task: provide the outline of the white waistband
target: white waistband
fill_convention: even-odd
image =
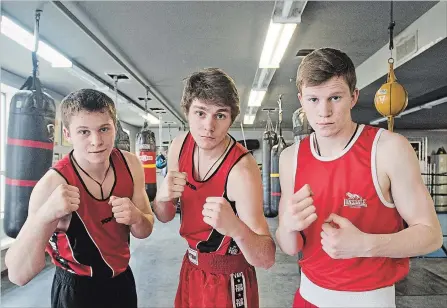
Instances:
[[[329,290],[321,287],[311,282],[301,271],[300,295],[307,301],[319,307],[357,307],[355,308],[366,307],[395,308],[395,285],[375,290],[358,292]]]

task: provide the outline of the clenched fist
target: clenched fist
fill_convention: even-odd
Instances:
[[[45,223],[50,223],[60,219],[65,216],[77,210],[78,210],[80,202],[80,195],[79,190],[77,187],[66,184],[61,184],[53,191],[48,199],[40,209],[39,211]]]
[[[187,175],[183,172],[175,171],[169,171],[163,181],[160,188],[159,193],[157,193],[156,202],[168,202],[181,197],[182,193],[183,193],[186,182]]]
[[[202,213],[204,222],[211,226],[224,236],[234,237],[237,231],[239,223],[241,222],[234,212],[232,207],[226,199],[222,197],[208,197],[205,204],[204,204]]]
[[[112,209],[113,215],[117,223],[128,225],[132,225],[141,221],[142,217],[142,213],[133,203],[128,197],[122,198],[114,196],[111,196],[109,200],[109,204],[112,205]]]
[[[346,259],[358,257],[368,257],[368,235],[360,230],[350,221],[346,218],[333,213],[324,221],[326,222],[322,225],[321,240],[322,248],[332,259]]]
[[[281,223],[285,229],[289,232],[297,231],[301,231],[305,229],[317,219],[316,209],[313,203],[312,192],[310,187],[307,183],[299,190],[294,194],[291,197],[287,202],[283,214],[281,218]]]

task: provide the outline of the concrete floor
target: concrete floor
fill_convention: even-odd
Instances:
[[[148,239],[140,240],[132,238],[131,247],[131,265],[136,279],[139,307],[143,308],[156,307],[173,307],[173,302],[176,292],[181,261],[186,248],[185,241],[178,235],[179,225],[179,215],[170,224],[163,224],[157,221],[154,232]],[[447,259],[413,259],[412,264],[412,274],[396,289],[398,308],[434,307],[447,307]],[[299,276],[296,258],[288,256],[277,250],[276,263],[270,270],[257,269],[261,307],[291,307],[294,294],[299,282]],[[50,265],[26,286],[20,288],[10,284],[6,277],[2,278],[1,307],[14,307],[18,308],[33,307],[50,307],[50,293],[54,267]],[[268,219],[272,235],[277,225],[277,218]],[[433,285],[426,280],[431,278]],[[423,266],[418,265],[421,261]]]

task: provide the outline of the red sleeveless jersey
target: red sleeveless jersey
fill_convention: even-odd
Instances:
[[[180,199],[181,205],[181,220],[180,235],[186,239],[190,247],[201,252],[213,253],[221,255],[229,254],[234,255],[240,253],[240,250],[233,239],[219,233],[203,221],[202,209],[207,197],[223,197],[228,200],[236,214],[235,202],[230,202],[227,196],[227,184],[228,176],[231,170],[240,159],[250,152],[232,138],[234,143],[222,161],[220,165],[210,177],[204,181],[196,181],[193,176],[194,164],[193,156],[196,143],[190,133],[188,133],[183,143],[179,157],[179,172],[187,172],[187,180],[191,185],[187,185]]]
[[[102,200],[91,195],[78,172],[74,167],[71,152],[55,164],[52,169],[58,172],[66,181],[70,185],[78,187],[80,191],[80,202],[79,209],[72,214],[69,226],[66,232],[57,231],[53,233],[47,246],[46,250],[50,255],[54,264],[75,274],[82,276],[88,276],[104,278],[111,278],[123,272],[127,269],[130,257],[129,243],[130,237],[130,230],[129,226],[117,223],[112,214],[112,207],[108,203],[110,196]],[[110,195],[132,198],[133,194],[133,179],[125,158],[121,151],[114,148],[110,157],[110,163],[115,176],[115,181]]]
[[[392,285],[406,276],[409,270],[409,258],[391,258],[379,257],[342,259],[332,259],[322,248],[321,239],[322,225],[331,212],[346,218],[350,221],[362,232],[374,234],[388,234],[395,233],[403,229],[403,221],[393,204],[386,201],[379,187],[376,169],[376,152],[378,139],[383,130],[369,126],[361,125],[350,143],[338,157],[329,158],[320,156],[316,153],[314,145],[314,134],[302,140],[297,146],[297,150],[295,182],[295,193],[305,184],[309,184],[314,194],[313,198],[318,219],[302,232],[305,242],[303,249],[303,258],[299,263],[303,272],[312,282],[321,287],[328,289],[342,291],[367,291]]]

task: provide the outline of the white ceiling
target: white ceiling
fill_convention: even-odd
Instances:
[[[42,38],[78,64],[111,85],[112,81],[105,73],[126,73],[131,79],[119,84],[119,89],[136,104],[141,103],[137,98],[145,95],[145,86],[149,86],[153,93],[149,108],[169,107],[172,111],[163,116],[164,120],[180,123],[185,120],[180,107],[183,78],[202,67],[220,67],[235,79],[244,112],[259,60],[275,1],[168,2],[140,1],[87,1],[54,3],[46,1],[2,1],[2,12],[13,18],[29,29],[33,29],[34,10],[38,7],[43,9],[40,30]],[[284,111],[284,127],[292,127],[291,115],[299,106],[296,98],[295,75],[300,59],[295,55],[299,49],[316,48],[328,46],[342,49],[350,55],[357,67],[388,43],[389,1],[367,2],[313,1],[308,2],[302,16],[302,21],[297,28],[281,64],[272,81],[262,107],[275,107],[278,95],[283,93]],[[422,69],[426,62],[433,62],[445,49],[447,44],[437,46],[438,51],[423,53],[397,70],[401,80],[418,74],[420,89],[412,92],[411,97],[423,102],[422,96],[438,91],[447,85],[441,76],[447,76],[447,65],[437,65],[436,83],[425,86],[423,82],[432,72]],[[0,64],[3,69],[25,78],[31,71],[30,53],[4,36],[0,36],[1,51]],[[82,87],[92,87],[64,69],[56,69],[41,60],[41,79],[46,86],[63,95]],[[396,23],[395,35],[397,35],[437,3],[425,1],[394,1],[394,15]],[[373,82],[370,88],[365,87],[365,94],[353,116],[360,121],[367,122],[379,116],[370,102],[376,86]],[[142,126],[143,120],[129,103],[118,107],[121,120],[136,126]],[[264,112],[258,111],[254,127],[264,127],[266,118]],[[100,41],[101,46],[85,33],[86,28]],[[67,11],[78,20],[77,24],[67,17]],[[115,59],[103,49],[104,45],[115,55]],[[438,122],[437,129],[447,124]],[[64,5],[65,13],[60,10]]]

